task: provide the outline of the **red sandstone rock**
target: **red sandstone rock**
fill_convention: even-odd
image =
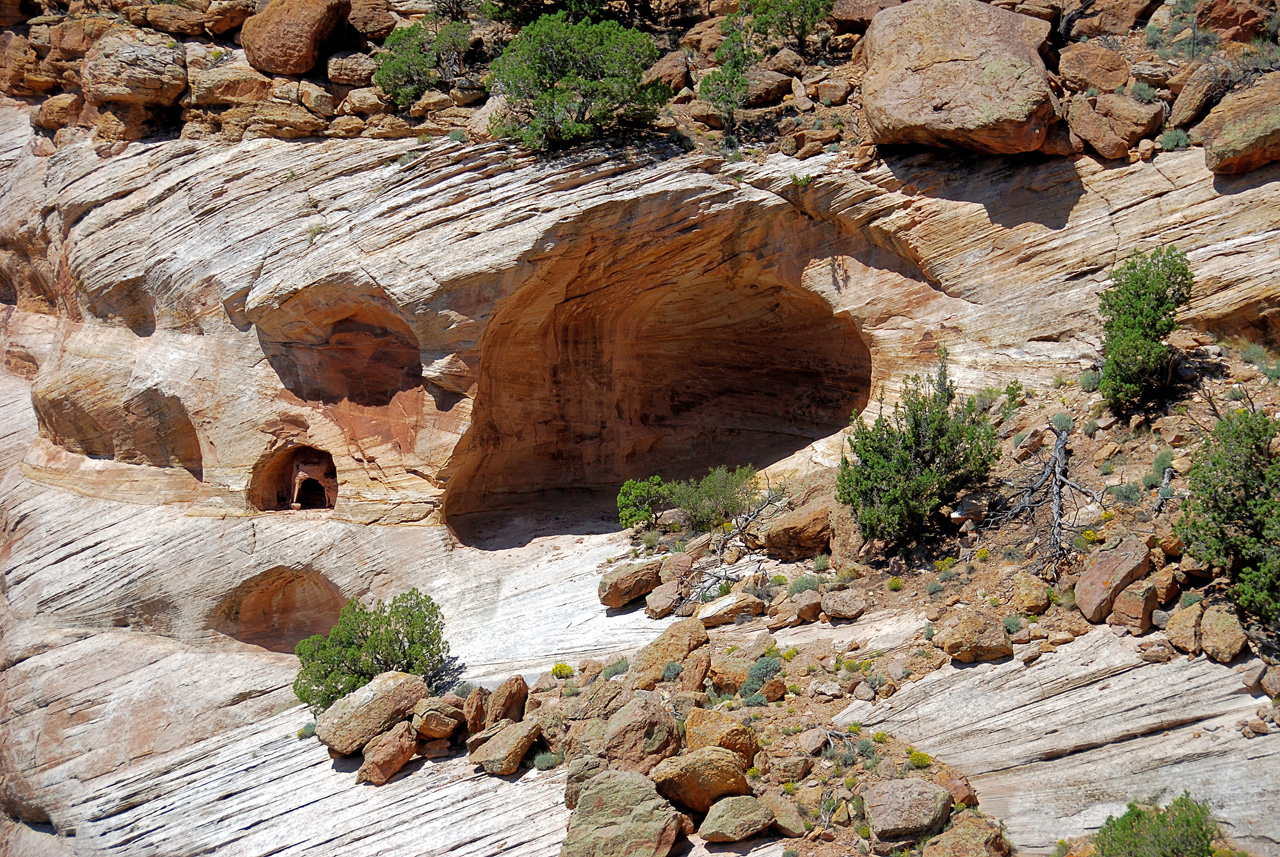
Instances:
[[[389,731],[374,738],[363,747],[363,761],[357,773],[357,783],[369,782],[375,785],[383,785],[393,777],[414,755],[417,747],[417,742],[409,723],[402,721]]]
[[[304,74],[312,70],[318,59],[320,46],[346,17],[350,9],[349,0],[271,0],[263,10],[245,21],[240,35],[250,64],[262,71],[274,74]]]

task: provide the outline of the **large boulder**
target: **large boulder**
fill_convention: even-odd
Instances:
[[[1126,35],[1134,28],[1138,20],[1146,20],[1153,9],[1160,5],[1160,0],[1098,0],[1089,7],[1088,13],[1077,21],[1072,31],[1072,36]],[[1067,4],[1068,8],[1073,8],[1080,4]]]
[[[481,767],[490,775],[503,776],[515,773],[519,768],[521,762],[533,743],[541,735],[541,725],[538,721],[530,720],[517,723],[512,723],[500,729],[479,747],[470,753],[469,759],[472,763]]]
[[[1239,620],[1231,607],[1224,605],[1215,605],[1205,610],[1199,626],[1201,648],[1211,658],[1221,663],[1229,663],[1244,650],[1247,641]]]
[[[1113,549],[1098,551],[1091,555],[1082,574],[1075,587],[1076,602],[1081,612],[1088,621],[1095,623],[1102,622],[1110,613],[1115,599],[1127,586],[1146,575],[1150,566],[1149,552],[1144,540],[1136,536],[1129,536]]]
[[[192,58],[189,63],[187,73],[189,88],[182,98],[183,106],[206,107],[228,107],[255,104],[269,98],[272,87],[271,80],[254,69],[240,56],[234,56],[228,61],[224,59],[214,60],[206,56],[199,59]]]
[[[132,104],[150,106],[172,106],[187,87],[187,74],[184,46],[168,36],[121,25],[112,29],[94,43],[85,56],[81,77],[84,98],[91,104]]]
[[[999,821],[993,818],[967,815],[955,822],[950,829],[929,841],[924,848],[923,857],[1000,857],[1009,853],[1009,845]]]
[[[689,618],[672,624],[655,640],[643,648],[629,661],[628,682],[634,688],[652,690],[661,679],[662,670],[670,662],[680,663],[694,650],[706,644],[709,640],[706,629],[697,618]]]
[[[775,816],[773,827],[774,831],[783,837],[794,838],[803,837],[806,832],[804,825],[805,819],[791,800],[775,792],[767,792],[758,798]]]
[[[662,619],[674,612],[680,604],[683,599],[684,584],[678,580],[672,580],[660,585],[645,596],[646,603],[645,610],[646,615],[653,619]]]
[[[840,590],[823,594],[820,600],[821,612],[826,613],[830,619],[857,620],[865,611],[867,602],[853,590]]]
[[[1280,160],[1280,72],[1271,72],[1247,88],[1232,93],[1222,100],[1196,129],[1196,134],[1204,147],[1206,164],[1215,174],[1233,174],[1253,170],[1271,161]]]
[[[969,612],[960,617],[958,621],[938,635],[935,641],[953,659],[966,663],[994,660],[1012,655],[1012,645],[1001,621],[981,613]]]
[[[1072,99],[1067,115],[1067,123],[1071,133],[1088,144],[1102,157],[1111,160],[1123,158],[1127,155],[1128,147],[1124,140],[1117,135],[1108,120],[1093,109],[1088,100],[1080,95]]]
[[[668,52],[644,73],[641,84],[659,83],[665,85],[673,95],[679,92],[689,84],[689,66],[688,57],[683,50]]]
[[[390,730],[393,725],[409,716],[418,702],[430,694],[423,677],[394,671],[380,674],[364,686],[339,699],[317,719],[316,737],[334,752],[344,755],[352,753],[360,749],[376,736]]]
[[[411,722],[413,728],[419,737],[426,739],[439,739],[451,737],[458,727],[466,722],[466,717],[461,710],[437,698],[422,699],[415,705]]]
[[[463,705],[463,712],[469,734],[477,734],[485,729],[487,703],[491,694],[487,689],[481,686],[476,686],[469,693]]]
[[[765,605],[761,600],[745,592],[738,592],[726,595],[701,605],[697,613],[698,618],[705,627],[709,628],[736,622],[739,616],[754,616],[763,613]]]
[[[244,22],[241,32],[241,40],[250,64],[261,71],[273,74],[306,74],[314,68],[319,57],[320,47],[346,18],[350,10],[350,0],[271,0],[264,9]]]
[[[413,756],[417,747],[417,741],[409,722],[402,721],[389,731],[373,738],[363,747],[363,761],[357,773],[357,783],[369,782],[376,786],[384,784],[394,776]]]
[[[877,14],[885,9],[901,5],[901,0],[835,0],[830,17],[838,30],[844,32],[855,30],[864,30],[872,21]]]
[[[862,48],[866,68],[862,83],[863,105],[872,143],[881,144],[909,143],[940,147],[956,147],[995,155],[1035,151],[1041,146],[1056,112],[1039,48],[1049,33],[1049,23],[973,0],[916,0],[878,13],[868,29]]]
[[[776,103],[792,92],[791,78],[781,73],[762,68],[753,68],[745,74],[748,86],[746,95],[745,106],[750,107],[758,107]]]
[[[769,555],[784,561],[794,561],[807,558],[829,549],[831,537],[830,514],[830,500],[820,499],[811,502],[793,511],[781,516],[770,524],[764,535],[765,550]]]
[[[1130,73],[1130,65],[1121,55],[1096,43],[1086,42],[1070,44],[1061,51],[1059,63],[1059,73],[1065,85],[1074,91],[1085,92],[1092,88],[1102,92],[1111,92],[1127,84]]]
[[[747,680],[753,662],[735,655],[714,653],[711,658],[709,676],[715,686],[725,693],[737,693]]]
[[[747,838],[763,831],[775,821],[774,813],[765,805],[752,796],[738,796],[724,798],[712,806],[698,831],[699,835],[707,842],[736,842]]]
[[[601,603],[607,607],[617,609],[636,599],[646,596],[661,584],[660,570],[662,565],[662,560],[656,559],[645,563],[629,565],[610,571],[603,576],[598,586],[598,596]]]
[[[527,684],[523,676],[515,675],[504,681],[487,700],[485,722],[486,726],[491,726],[503,719],[509,719],[517,723],[523,719],[529,692]]]
[[[1203,604],[1197,603],[1188,607],[1175,610],[1170,616],[1164,630],[1170,643],[1181,651],[1194,655],[1200,653],[1200,623],[1204,610]]]
[[[740,759],[744,770],[749,767],[760,748],[755,731],[722,711],[694,708],[689,711],[685,724],[685,742],[690,751],[710,747],[720,747],[735,753]]]
[[[653,768],[649,775],[656,785],[660,794],[672,801],[691,810],[701,813],[707,812],[716,801],[727,795],[748,795],[751,791],[744,775],[744,768],[738,755],[722,747],[704,746],[690,753],[666,759]]]
[[[1228,70],[1218,64],[1210,62],[1202,64],[1195,68],[1186,81],[1173,104],[1168,123],[1175,127],[1186,127],[1198,121],[1210,107],[1220,99],[1229,84],[1230,74]]]
[[[604,738],[605,754],[614,768],[648,774],[659,762],[676,754],[680,750],[681,740],[676,721],[656,699],[648,695],[639,695],[620,709],[607,722]]]
[[[1014,576],[1011,600],[1011,604],[1018,612],[1030,615],[1038,615],[1044,613],[1050,605],[1050,588],[1047,582],[1037,576],[1023,572],[1019,572]]]
[[[584,754],[569,761],[566,766],[565,802],[567,808],[571,810],[575,809],[583,788],[592,779],[608,769],[608,763],[601,757],[589,754]]]
[[[1127,96],[1108,92],[1097,97],[1096,112],[1106,118],[1114,133],[1129,146],[1133,146],[1141,139],[1152,135],[1160,128],[1164,121],[1164,106],[1162,102],[1144,103]]]
[[[900,779],[877,783],[864,789],[863,795],[872,833],[881,840],[912,840],[939,832],[946,821],[951,807],[951,796],[946,789],[921,779]]]
[[[1152,613],[1159,604],[1156,586],[1153,581],[1144,579],[1137,581],[1124,589],[1116,598],[1111,615],[1107,623],[1127,628],[1135,635],[1146,633],[1152,625]]]
[[[634,772],[610,770],[598,775],[584,785],[569,821],[568,830],[559,857],[666,857],[670,852],[681,829],[680,814],[658,793],[652,781]]]

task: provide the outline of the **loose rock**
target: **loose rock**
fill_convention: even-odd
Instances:
[[[384,784],[394,776],[416,754],[417,742],[409,722],[402,721],[389,731],[374,738],[363,747],[363,761],[357,773],[357,783],[369,782],[376,786]]]
[[[697,833],[707,842],[733,842],[740,841],[763,831],[775,820],[773,812],[753,796],[727,797],[716,803],[708,813]]]
[[[715,802],[727,795],[748,795],[750,788],[743,774],[744,770],[739,755],[725,748],[714,746],[704,746],[687,754],[666,759],[653,768],[649,776],[655,783],[660,794],[672,801],[691,810],[701,813],[707,812]]]
[[[428,696],[428,689],[422,677],[399,672],[381,673],[363,687],[339,699],[317,719],[316,737],[334,752],[345,755],[360,749],[376,736],[388,731],[398,722],[407,718],[419,701]]]

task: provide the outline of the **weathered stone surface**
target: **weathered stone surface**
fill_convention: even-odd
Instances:
[[[681,663],[693,651],[708,642],[706,628],[697,618],[690,618],[672,624],[655,640],[643,648],[629,661],[628,685],[637,689],[650,690],[657,684],[666,665],[672,662]]]
[[[188,91],[181,97],[183,106],[208,107],[239,106],[255,104],[266,99],[271,91],[271,80],[254,69],[239,54],[228,61],[224,59],[215,61],[206,55],[198,56],[189,57],[187,72]]]
[[[1202,63],[1195,68],[1179,93],[1172,107],[1169,124],[1175,127],[1186,127],[1198,121],[1204,114],[1225,92],[1229,83],[1229,74],[1226,69],[1215,63]]]
[[[505,719],[493,725],[486,728],[481,731],[469,736],[465,743],[466,748],[469,754],[477,753],[483,746],[500,732],[505,729],[514,722]]]
[[[1221,663],[1229,663],[1243,650],[1247,641],[1233,607],[1223,605],[1214,605],[1205,610],[1199,626],[1201,648],[1208,656]]]
[[[683,551],[670,554],[663,558],[660,570],[660,578],[663,584],[683,579],[691,572],[694,560],[692,555]]]
[[[1085,98],[1078,96],[1072,99],[1067,116],[1067,121],[1072,133],[1087,143],[1102,157],[1112,160],[1123,158],[1127,153],[1127,147],[1124,141],[1116,134],[1107,120],[1096,112]]]
[[[997,819],[973,816],[966,814],[949,829],[925,844],[924,857],[999,857],[1008,853],[1009,849],[1000,823]]]
[[[802,622],[813,622],[817,620],[821,611],[822,596],[816,591],[810,590],[799,593],[793,598],[792,604],[796,617]]]
[[[930,782],[918,779],[903,779],[876,783],[864,789],[863,795],[871,829],[878,838],[914,838],[936,833],[945,824],[951,805],[951,797],[947,790]]]
[[[679,751],[681,742],[677,724],[674,719],[657,700],[648,695],[641,695],[629,702],[609,718],[604,735],[604,753],[614,768],[648,774],[658,763]]]
[[[205,13],[205,25],[209,32],[215,34],[222,34],[241,26],[257,9],[257,3],[253,0],[211,0]]]
[[[711,658],[709,676],[716,687],[720,688],[722,692],[736,693],[746,681],[753,662],[733,655],[724,655],[715,652]]]
[[[885,10],[875,17],[862,44],[867,69],[862,81],[863,103],[872,141],[878,144],[907,143],[960,148],[999,154],[1035,151],[1042,144],[1055,111],[1038,48],[1048,35],[1049,23],[971,0],[920,0]]]
[[[779,101],[791,92],[791,79],[786,75],[763,68],[756,67],[746,73],[748,88],[745,105],[749,107],[757,107],[775,103]]]
[[[773,812],[765,805],[750,795],[722,798],[711,808],[697,832],[706,842],[733,842],[740,841],[763,831],[776,820]]]
[[[1199,26],[1215,31],[1225,40],[1248,43],[1256,39],[1266,28],[1271,12],[1263,6],[1244,0],[1210,0],[1197,4],[1196,17]]]
[[[724,712],[695,708],[690,710],[685,722],[685,743],[689,750],[697,750],[706,747],[716,746],[730,750],[739,756],[742,770],[749,768],[760,748],[755,731]]]
[[[327,59],[326,72],[328,79],[334,83],[359,87],[368,85],[377,69],[377,64],[373,57],[363,53],[353,52],[340,52],[332,55]]]
[[[1090,37],[1104,35],[1126,35],[1132,30],[1139,19],[1146,19],[1152,8],[1159,4],[1154,0],[1099,0],[1089,8],[1089,15],[1079,18],[1072,32],[1075,37],[1086,36]]]
[[[498,776],[506,776],[516,772],[529,749],[541,733],[541,725],[536,721],[533,720],[510,724],[500,729],[487,741],[474,751],[469,753],[470,762],[482,767],[487,774]]]
[[[1104,93],[1110,93],[1127,84],[1130,72],[1129,64],[1122,56],[1107,48],[1093,42],[1071,43],[1061,51],[1059,65],[1059,73],[1066,87],[1083,93],[1091,89]]]
[[[797,747],[803,752],[811,756],[817,756],[827,744],[828,738],[825,728],[818,727],[808,730],[801,734],[797,742]]]
[[[1149,104],[1145,104],[1130,97],[1107,92],[1097,97],[1096,113],[1106,118],[1114,133],[1129,146],[1135,145],[1140,139],[1151,135],[1158,131],[1164,121],[1164,104],[1158,101]]]
[[[369,782],[376,786],[386,784],[413,756],[417,748],[417,742],[413,730],[408,722],[401,721],[389,731],[373,738],[363,747],[363,761],[357,772],[357,783]]]
[[[482,686],[476,686],[470,691],[463,707],[463,711],[469,733],[473,735],[485,730],[485,718],[490,692]]]
[[[856,620],[866,611],[866,602],[852,590],[841,590],[825,593],[821,598],[821,612],[826,613],[830,619]]]
[[[583,787],[593,778],[608,769],[608,763],[601,757],[589,754],[585,754],[569,761],[566,766],[565,805],[571,810],[576,808]]]
[[[1274,699],[1280,697],[1280,666],[1270,666],[1261,678],[1260,686],[1263,692]]]
[[[750,795],[750,788],[744,776],[744,769],[740,757],[732,751],[718,746],[703,746],[683,755],[667,758],[652,769],[649,775],[656,785],[660,794],[677,804],[700,813],[706,813],[716,801],[727,795]]]
[[[650,68],[646,71],[642,78],[643,84],[658,83],[666,85],[672,94],[678,93],[690,83],[688,57],[683,50],[669,52],[662,57]]]
[[[486,727],[508,718],[514,722],[523,721],[529,690],[525,679],[520,675],[515,675],[504,681],[487,699],[485,721]]]
[[[644,563],[625,566],[608,572],[601,578],[598,589],[599,600],[605,606],[611,608],[620,608],[633,600],[646,596],[661,584],[660,571],[662,560],[656,559]]]
[[[953,804],[963,804],[967,807],[972,808],[978,806],[978,797],[966,776],[952,768],[946,768],[938,775],[935,782],[947,790],[951,797]]]
[[[636,772],[606,771],[589,781],[582,790],[577,805],[569,819],[568,832],[560,852],[561,857],[667,857],[681,829],[679,813],[664,799],[659,796],[653,783]]]
[[[429,698],[418,701],[413,710],[411,724],[419,737],[427,739],[449,738],[459,726],[467,722],[465,714],[455,707],[435,698]]]
[[[621,682],[596,680],[571,701],[567,708],[567,716],[573,720],[606,719],[610,717],[631,700],[632,696]]]
[[[1159,603],[1155,584],[1149,580],[1140,580],[1127,587],[1116,597],[1111,615],[1107,623],[1128,628],[1134,635],[1146,633],[1152,625],[1152,613]]]
[[[876,14],[884,9],[900,5],[902,0],[835,0],[830,17],[840,30],[845,31],[856,29],[863,30],[869,25]]]
[[[422,677],[398,672],[381,673],[363,687],[339,699],[317,719],[316,737],[333,751],[344,755],[356,752],[376,736],[389,730],[396,722],[407,718],[420,700],[428,696],[428,689]]]
[[[700,605],[698,612],[698,620],[707,628],[733,623],[740,616],[753,616],[761,614],[764,610],[764,602],[746,592],[736,592]]]
[[[831,502],[824,498],[820,498],[780,517],[770,523],[764,535],[765,550],[769,555],[784,561],[794,561],[811,557],[829,549],[831,536],[830,517]]]
[[[683,671],[681,675],[681,687],[683,691],[700,692],[704,689],[704,683],[710,672],[711,664],[711,654],[708,648],[703,647],[689,654],[683,661]]]
[[[954,660],[967,663],[1000,659],[1014,654],[1012,645],[1001,621],[981,613],[967,612],[952,625],[943,629],[934,640]]]
[[[1264,76],[1252,85],[1232,93],[1222,100],[1196,129],[1196,133],[1204,145],[1206,165],[1217,174],[1234,174],[1253,170],[1280,157],[1280,72],[1273,72]]]
[[[775,832],[784,837],[791,838],[803,837],[806,832],[803,818],[796,806],[791,800],[775,792],[770,791],[759,796],[760,803],[770,810],[774,816],[772,827]]]
[[[661,584],[646,596],[645,614],[654,619],[661,619],[667,617],[673,612],[683,599],[682,592],[682,584],[678,579]]]
[[[1088,621],[1096,623],[1103,621],[1109,615],[1116,596],[1134,581],[1146,575],[1150,565],[1148,549],[1144,541],[1135,536],[1130,536],[1113,549],[1098,551],[1091,555],[1075,587],[1076,602],[1081,612]]]
[[[1014,576],[1011,603],[1016,611],[1030,615],[1040,615],[1050,606],[1050,588],[1047,582],[1037,576],[1020,572]]]
[[[170,37],[129,27],[115,27],[95,42],[85,57],[81,78],[85,100],[94,105],[128,104],[166,106],[174,104],[187,85],[184,48]]]
[[[1189,607],[1178,609],[1171,614],[1164,630],[1169,641],[1178,649],[1189,654],[1197,654],[1201,651],[1200,636],[1200,624],[1204,611],[1204,606],[1199,602]]]
[[[249,63],[261,71],[274,74],[304,74],[312,70],[318,60],[320,47],[350,11],[350,0],[271,0],[264,9],[245,21],[241,31],[241,38]]]

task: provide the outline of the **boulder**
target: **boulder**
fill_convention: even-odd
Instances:
[[[559,857],[667,857],[681,830],[680,814],[658,793],[654,784],[645,777],[633,772],[608,770],[585,783],[569,821],[568,830]]]
[[[491,726],[503,719],[509,719],[516,723],[523,719],[528,695],[528,686],[523,676],[515,675],[504,681],[487,700],[485,722],[486,726]]]
[[[1146,633],[1152,626],[1152,614],[1159,603],[1156,586],[1151,580],[1140,580],[1127,587],[1116,597],[1111,615],[1108,619],[1108,624],[1116,625],[1127,628],[1135,635]]]
[[[661,633],[658,638],[641,649],[630,661],[627,680],[630,687],[651,690],[660,680],[665,665],[672,662],[681,663],[693,651],[709,642],[705,626],[697,618],[688,618],[674,623]]]
[[[183,106],[208,107],[225,107],[255,104],[269,98],[272,86],[271,80],[254,69],[240,57],[227,61],[213,62],[192,60],[187,70],[188,91],[182,97]]]
[[[946,768],[936,777],[936,783],[946,789],[951,797],[953,804],[963,804],[970,808],[978,806],[978,798],[974,789],[966,777],[954,769]]]
[[[1191,125],[1198,121],[1205,112],[1216,103],[1229,86],[1230,76],[1228,71],[1215,63],[1204,63],[1195,68],[1179,93],[1173,105],[1169,121],[1170,126],[1183,128]]]
[[[646,694],[633,699],[609,718],[604,735],[604,751],[613,768],[647,774],[660,762],[679,752],[681,741],[677,723],[658,700]]]
[[[348,21],[352,28],[370,40],[382,41],[393,31],[399,19],[392,11],[390,0],[351,0],[351,7],[348,16]]]
[[[256,0],[211,0],[204,14],[204,26],[212,34],[219,35],[240,27],[257,9]]]
[[[688,749],[697,750],[707,747],[720,747],[735,753],[740,758],[742,770],[750,767],[760,747],[755,731],[724,712],[694,708],[689,711],[685,724],[685,741]]]
[[[744,768],[738,755],[722,747],[704,746],[689,753],[669,758],[656,765],[649,775],[656,785],[660,794],[679,805],[699,813],[706,813],[715,802],[728,795],[748,795],[751,791],[743,772]]]
[[[479,732],[468,737],[465,743],[468,753],[473,753],[478,752],[481,747],[508,726],[512,725],[512,721],[505,719],[491,726],[486,728]]]
[[[775,702],[783,698],[787,692],[787,686],[784,680],[778,676],[774,676],[767,681],[761,688],[759,692],[763,695],[768,702]]]
[[[1172,612],[1164,630],[1169,642],[1179,650],[1193,655],[1200,653],[1200,624],[1204,609],[1202,604],[1197,603],[1188,607],[1179,609]]]
[[[821,103],[827,106],[836,106],[844,104],[852,91],[852,86],[848,81],[841,78],[833,78],[818,83],[816,89],[816,99]]]
[[[176,102],[188,85],[184,47],[169,36],[125,26],[114,27],[94,43],[85,56],[81,74],[81,84],[85,100],[92,105],[117,104],[131,104],[149,106],[169,106]]]
[[[700,622],[707,628],[733,623],[741,616],[754,616],[763,613],[765,605],[761,600],[745,592],[737,592],[716,599],[699,606],[697,615]]]
[[[786,75],[763,68],[754,68],[745,73],[748,86],[745,103],[745,107],[759,107],[777,103],[787,95],[791,93],[791,78]]]
[[[1089,557],[1084,570],[1075,587],[1076,602],[1081,612],[1089,622],[1100,623],[1109,615],[1116,596],[1134,581],[1146,575],[1150,566],[1149,554],[1145,541],[1136,536],[1128,536],[1115,549],[1097,551]]]
[[[357,783],[369,782],[376,786],[384,784],[394,776],[415,754],[417,747],[417,741],[409,722],[402,721],[390,730],[370,740],[363,748],[363,761],[357,773]]]
[[[724,798],[713,805],[698,830],[699,837],[708,842],[735,842],[740,841],[763,831],[773,823],[775,819],[773,812],[753,796],[744,795]]]
[[[1116,52],[1092,42],[1070,44],[1062,50],[1059,63],[1059,74],[1067,88],[1083,93],[1091,89],[1104,93],[1109,93],[1127,84],[1130,73],[1129,63]]]
[[[1038,615],[1044,613],[1050,605],[1050,588],[1047,582],[1036,576],[1023,572],[1019,572],[1014,576],[1011,603],[1016,611],[1030,615]]]
[[[945,788],[920,779],[901,779],[879,782],[863,789],[865,807],[872,832],[880,839],[915,839],[939,832],[946,821],[951,807],[951,796]]]
[[[682,593],[683,585],[679,580],[673,580],[660,585],[646,596],[645,614],[652,619],[661,619],[673,613],[683,599]]]
[[[1197,5],[1197,22],[1201,27],[1212,30],[1221,36],[1223,40],[1245,43],[1251,42],[1262,34],[1266,28],[1272,12],[1263,6],[1244,0],[1202,0]]]
[[[706,647],[693,652],[685,658],[681,675],[681,690],[691,692],[701,692],[704,688],[704,683],[710,672],[711,662],[711,653]]]
[[[1050,31],[1048,22],[1000,9],[975,0],[916,0],[876,14],[862,44],[865,67],[862,83],[862,100],[872,143],[879,144],[911,143],[939,147],[954,147],[992,154],[1006,154],[1035,151],[1041,146],[1056,112],[1039,49]]]
[[[427,89],[414,103],[410,108],[409,113],[411,117],[418,118],[439,110],[447,109],[453,106],[453,101],[447,94],[433,89]]]
[[[485,714],[490,693],[485,687],[475,686],[469,693],[462,709],[469,734],[477,734],[485,729]]]
[[[660,572],[660,579],[663,584],[684,579],[691,572],[694,560],[688,552],[677,552],[667,555],[662,561]]]
[[[1139,19],[1146,20],[1153,9],[1160,5],[1160,0],[1098,0],[1090,7],[1088,16],[1079,19],[1072,31],[1072,37],[1108,35],[1126,35],[1134,28]],[[1068,3],[1069,8],[1074,6]]]
[[[733,655],[722,655],[717,653],[712,655],[709,674],[713,684],[724,692],[736,694],[746,681],[753,662]]]
[[[487,741],[470,754],[469,759],[472,763],[483,768],[488,775],[505,776],[516,772],[529,749],[541,733],[541,725],[536,721],[532,720],[510,724],[500,729]]]
[[[666,85],[672,94],[677,93],[689,84],[689,69],[688,58],[683,49],[667,53],[645,72],[642,78],[642,84],[658,83]]]
[[[569,719],[576,720],[599,719],[608,719],[632,698],[621,682],[609,681],[594,681],[576,697],[571,700],[566,712]]]
[[[954,659],[966,663],[993,660],[1012,655],[1013,651],[1012,645],[1001,621],[981,613],[971,612],[963,615],[956,624],[943,631],[936,639],[943,651]]]
[[[789,838],[799,838],[805,835],[804,819],[793,802],[787,798],[774,792],[767,792],[759,797],[760,802],[774,814],[773,830],[781,836]]]
[[[1232,93],[1222,100],[1195,130],[1204,147],[1206,164],[1216,174],[1232,174],[1250,171],[1272,161],[1280,160],[1280,93],[1280,72],[1272,72],[1248,87]]]
[[[1148,137],[1158,131],[1165,119],[1163,102],[1156,101],[1150,104],[1145,104],[1128,96],[1108,92],[1097,97],[1096,112],[1106,118],[1114,133],[1129,146],[1134,146],[1141,138]]]
[[[816,756],[822,752],[828,741],[827,733],[825,728],[812,728],[801,734],[797,742],[798,749],[811,756]]]
[[[997,819],[967,815],[954,823],[950,829],[929,841],[924,848],[923,857],[1001,857],[1009,853],[1009,846],[1000,823]]]
[[[649,594],[661,584],[660,571],[662,560],[655,559],[645,563],[628,565],[611,571],[603,576],[598,586],[598,598],[604,606],[616,609],[622,607],[631,601]]]
[[[327,59],[326,70],[328,79],[337,84],[361,87],[368,86],[377,67],[377,63],[372,56],[363,53],[346,51],[335,53]]]
[[[1067,122],[1071,132],[1089,145],[1103,158],[1114,160],[1126,157],[1128,148],[1124,141],[1115,133],[1107,119],[1096,112],[1085,97],[1076,96],[1071,102],[1067,115]]]
[[[369,683],[339,699],[317,718],[316,737],[331,750],[342,755],[350,754],[363,747],[376,736],[388,731],[396,723],[407,718],[419,701],[430,694],[422,677],[399,672],[386,672],[374,677]]]
[[[350,0],[271,0],[264,9],[246,20],[241,31],[241,40],[250,64],[263,72],[289,75],[310,73],[318,60],[320,47],[346,18],[350,10]]]
[[[792,756],[774,759],[771,763],[773,773],[778,782],[797,782],[803,779],[812,768],[814,761],[811,756]]]
[[[1280,666],[1270,666],[1262,676],[1260,684],[1262,691],[1269,696],[1273,698],[1280,698]]]
[[[73,123],[79,117],[84,106],[84,98],[78,93],[60,93],[44,100],[31,122],[38,127],[50,130],[56,130]]]
[[[901,0],[835,0],[830,17],[839,32],[846,32],[865,29],[879,12],[885,9],[901,5]]]
[[[436,698],[429,698],[418,701],[413,710],[412,726],[418,736],[427,739],[450,738],[458,726],[466,722],[466,718],[462,711]]]
[[[568,809],[572,810],[576,807],[583,787],[593,778],[608,769],[608,764],[603,758],[589,754],[584,754],[568,762],[566,769],[565,804]]]
[[[795,614],[798,620],[802,622],[813,622],[817,620],[821,612],[822,597],[817,591],[807,590],[795,596],[792,603]]]
[[[763,538],[765,550],[769,555],[784,561],[794,561],[811,557],[829,549],[831,536],[830,515],[830,501],[826,499],[812,501],[797,509],[779,517],[769,524]]]
[[[1211,658],[1221,663],[1229,663],[1244,650],[1247,640],[1234,609],[1226,605],[1216,605],[1206,609],[1200,622],[1200,644],[1203,651]]]

